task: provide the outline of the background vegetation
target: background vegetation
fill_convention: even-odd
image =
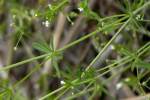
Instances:
[[[150,0],[0,0],[0,100],[75,100],[141,100],[149,99],[150,85],[150,40]]]

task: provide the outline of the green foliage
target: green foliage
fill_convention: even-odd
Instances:
[[[53,52],[53,51],[48,45],[46,42],[35,42],[37,43],[33,43],[33,47],[38,50],[42,52],[47,53]]]
[[[37,11],[35,14],[37,15],[35,16],[38,16],[50,21],[54,21],[53,20],[58,12],[68,3],[68,0],[58,0],[58,1],[54,3],[56,4],[51,4],[53,5],[49,4],[48,7],[46,7],[44,12],[42,13]]]
[[[139,59],[136,61],[136,65],[140,67],[147,68],[149,71],[150,67],[150,63],[143,61]]]
[[[89,5],[89,0],[82,0],[79,5],[79,8],[78,9],[82,12],[84,16],[90,19],[99,21],[101,19],[99,15],[98,14],[94,12],[90,9],[88,3]]]
[[[18,66],[22,67],[21,65],[40,59],[45,58],[41,64],[34,64],[39,67],[31,68],[31,72],[26,75],[22,80],[20,80],[18,84],[25,81],[34,72],[38,69],[42,72],[40,67],[44,65],[45,61],[51,61],[51,66],[55,68],[52,75],[40,73],[37,83],[42,92],[42,96],[38,100],[53,99],[60,99],[65,93],[70,95],[64,99],[68,99],[66,100],[77,98],[85,94],[90,94],[90,100],[94,99],[94,96],[98,94],[101,96],[104,93],[109,96],[109,92],[105,88],[111,79],[112,80],[115,76],[121,73],[125,72],[131,68],[132,71],[137,70],[137,75],[127,76],[128,80],[123,80],[124,83],[133,88],[135,87],[135,91],[138,91],[139,94],[144,92],[140,82],[141,80],[142,72],[138,72],[141,69],[146,70],[150,70],[150,63],[146,60],[146,56],[149,54],[150,48],[150,41],[143,46],[137,50],[133,50],[127,45],[122,44],[119,46],[115,46],[115,51],[120,59],[111,60],[111,63],[104,62],[107,64],[103,68],[97,69],[93,68],[95,63],[99,58],[103,56],[104,52],[112,45],[118,45],[114,43],[115,39],[117,38],[119,34],[125,35],[129,32],[133,34],[127,36],[132,36],[135,32],[139,32],[141,28],[147,31],[149,30],[145,29],[141,21],[144,21],[145,15],[144,9],[150,5],[150,1],[138,0],[133,0],[132,2],[128,0],[123,0],[123,11],[125,14],[117,14],[110,16],[105,16],[103,17],[99,14],[93,11],[89,6],[89,0],[81,0],[78,5],[79,14],[71,11],[69,14],[66,14],[66,17],[71,24],[75,23],[71,19],[72,17],[76,17],[80,14],[87,18],[87,20],[91,20],[97,22],[95,31],[85,35],[77,40],[70,43],[59,49],[55,48],[53,38],[50,38],[50,42],[49,44],[45,41],[41,41],[33,43],[33,48],[37,50],[43,54],[23,61],[0,68],[0,71],[8,70]],[[53,4],[49,4],[41,10],[34,9],[30,10],[30,9],[20,5],[16,3],[18,1],[14,0],[8,12],[12,18],[12,22],[13,34],[11,34],[14,39],[16,43],[15,47],[17,47],[24,37],[25,36],[31,37],[30,33],[33,30],[28,30],[32,25],[32,24],[35,19],[45,20],[49,22],[55,21],[55,18],[59,11],[63,11],[63,8],[71,1],[67,0],[59,0]],[[94,37],[93,40],[96,45],[98,50],[98,54],[91,62],[91,63],[82,69],[82,64],[75,69],[73,69],[71,64],[66,65],[66,69],[62,70],[59,65],[60,60],[62,60],[63,56],[63,52],[67,51],[66,49],[70,48],[83,41],[88,38]],[[28,98],[24,96],[20,90],[18,85],[13,85],[7,80],[0,79],[0,100],[12,100],[10,99],[18,100],[27,100]],[[59,88],[53,91],[49,91],[49,84],[48,80],[54,76],[58,78],[59,82]],[[104,32],[106,37],[111,37],[111,39],[104,38],[103,43],[99,43],[99,40],[96,40],[96,38],[99,38],[97,34],[104,36],[104,34],[99,34]],[[0,29],[5,30],[6,25],[0,25]],[[0,6],[6,2],[3,0],[0,1]],[[107,76],[107,74],[110,74],[110,77],[106,78],[101,76]],[[117,69],[116,74],[110,73]],[[121,68],[124,70],[117,70]],[[101,44],[105,44],[102,47]],[[41,29],[44,30],[44,28]]]

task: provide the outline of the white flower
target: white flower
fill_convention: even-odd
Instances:
[[[121,82],[117,84],[116,87],[117,90],[121,88],[123,85],[123,83]]]
[[[141,15],[137,15],[136,18],[138,20],[143,20],[142,16]]]
[[[60,82],[61,85],[64,85],[65,83],[62,79]]]
[[[46,21],[45,24],[46,27],[49,27],[49,21]]]
[[[78,9],[81,13],[83,10],[83,8],[78,8]]]
[[[42,23],[45,27],[49,27],[50,24],[48,20],[44,21],[46,22],[42,22]]]
[[[15,52],[17,49],[16,45],[13,49],[14,49]]]
[[[73,91],[71,94],[74,95]]]

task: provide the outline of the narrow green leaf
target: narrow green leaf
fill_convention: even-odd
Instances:
[[[140,60],[139,60],[136,62],[137,66],[142,67],[148,69],[150,69],[150,63]]]
[[[34,48],[42,52],[47,53],[52,52],[52,51],[49,47],[45,42],[36,42],[38,43],[33,43],[33,48]]]

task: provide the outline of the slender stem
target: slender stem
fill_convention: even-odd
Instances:
[[[98,33],[99,32],[108,28],[112,26],[110,25],[113,25],[115,23],[117,22],[115,22],[102,28],[99,28],[93,32],[89,34],[84,36],[77,40],[73,42],[72,42],[69,44],[65,46],[64,47],[57,50],[55,51],[57,52],[61,52],[75,45],[88,38]],[[26,63],[28,63],[35,60],[41,59],[50,55],[52,53],[47,53],[49,54],[44,54],[39,56],[28,59],[17,63],[2,67],[1,69],[0,67],[0,71],[5,70],[7,70],[13,68],[17,66],[22,65]]]
[[[101,71],[112,67],[119,63],[123,62],[121,61],[125,61],[130,58],[128,57],[130,56],[128,56],[123,58],[119,60],[118,60],[112,64],[108,65],[109,66],[106,66],[103,68],[98,69],[97,72],[100,72]]]
[[[63,86],[54,91],[40,98],[39,99],[39,100],[43,100],[52,95],[64,89],[65,88],[67,87],[65,86]]]
[[[34,70],[30,70],[32,71],[28,73],[30,74],[28,74],[23,78],[13,85],[13,89],[14,88],[16,87],[29,77],[29,76],[39,69],[43,63],[39,64],[32,69]]]
[[[103,29],[97,29],[97,30],[83,37],[82,37],[79,39],[63,47],[58,50],[58,52],[64,51],[65,50],[70,47],[71,47],[76,44],[77,44],[86,39],[96,34],[102,30]]]
[[[148,50],[150,49],[150,44],[149,46],[139,53],[138,56],[139,57]]]
[[[130,17],[121,27],[111,39],[99,53],[95,58],[89,65],[86,69],[85,71],[87,71],[97,60],[109,46],[116,38],[123,29],[124,27],[125,29],[125,26],[129,23],[130,19]]]
[[[143,48],[144,50],[145,48],[150,46],[150,42],[147,43],[138,50],[137,53],[138,53],[142,52]]]
[[[100,74],[97,76],[91,79],[85,80],[87,81],[79,82],[78,83],[78,79],[76,79],[73,81],[72,82],[72,83],[76,83],[76,85],[78,85],[85,84],[85,83],[93,81],[95,79],[97,79],[102,76],[106,74],[112,70],[112,69],[111,69],[107,71],[101,74]],[[118,67],[123,65],[133,60],[133,59],[129,57],[127,57],[123,58],[123,59],[118,61],[117,63],[111,64],[111,66],[114,66],[116,64],[120,64],[115,67],[113,69]],[[139,53],[144,51],[145,53],[145,47],[146,49],[147,50],[146,46],[147,47],[148,46],[149,48],[149,43],[147,43],[147,44],[140,48],[137,52],[138,53]],[[51,93],[48,95],[49,94],[45,95],[48,96],[46,98],[60,91],[57,91],[61,89],[60,88],[57,90],[53,91],[53,93]],[[126,71],[128,69],[127,67]],[[100,71],[100,70],[99,69],[99,71]],[[113,77],[114,77],[114,76],[113,75]],[[105,81],[105,83],[106,83],[106,82]],[[64,88],[63,87],[63,89],[64,89]],[[44,97],[45,97],[45,96],[44,95]]]
[[[146,3],[145,4],[134,11],[133,14],[136,14],[140,11],[145,8],[149,5],[150,5],[150,1]]]
[[[86,69],[86,72],[96,61],[103,53],[109,46],[116,38],[122,30],[124,27],[125,29],[125,27],[129,22],[131,19],[130,17],[121,27],[117,32],[105,46],[99,53],[95,58],[89,65]],[[134,14],[138,13],[139,11],[146,7],[150,4],[150,2],[149,2],[145,4],[141,7],[135,10],[133,13]]]
[[[114,77],[120,73],[125,71],[129,69],[131,67],[129,66],[127,67],[126,67],[123,69],[118,71],[120,72],[116,73],[108,78],[108,79],[102,82],[102,84],[106,84],[107,83]]]
[[[80,92],[76,94],[69,97],[65,98],[65,100],[72,100],[72,99],[80,96],[84,94],[93,90],[94,90],[94,87],[87,89]]]
[[[119,17],[128,16],[125,14],[121,14],[117,15],[114,15],[102,18],[100,21],[102,21],[107,20],[112,18]]]
[[[54,11],[58,9],[68,2],[70,1],[67,0],[65,0],[59,4],[54,10]]]
[[[69,87],[67,88],[57,96],[54,100],[59,100],[61,97],[62,96],[71,88]]]
[[[104,75],[111,71],[113,69],[111,69],[107,71],[101,74],[100,74],[97,76],[91,79],[85,80],[87,81],[79,82],[78,83],[78,79],[76,79],[73,81],[72,82],[73,84],[76,83],[76,87],[78,85],[84,84],[88,82],[95,82],[92,80],[96,79],[100,78],[99,77]],[[63,86],[58,89],[44,96],[39,99],[40,100],[43,100],[52,95],[66,88],[66,86]],[[116,68],[127,63],[133,59],[130,58],[128,59],[126,59],[128,60],[121,63],[115,67],[113,68]],[[41,98],[42,98],[43,99],[41,99]]]
[[[125,61],[113,68],[108,70],[108,71],[103,72],[105,73],[100,74],[97,76],[95,77],[98,78],[106,74],[112,70],[121,66],[122,66],[127,63],[133,60],[133,58],[130,58],[126,61]]]
[[[13,68],[17,66],[22,65],[29,62],[36,60],[41,59],[48,56],[49,56],[54,54],[49,53],[48,54],[44,54],[39,56],[28,59],[17,63],[2,67],[1,69],[0,67],[0,71],[5,70],[7,70]],[[95,31],[77,40],[69,44],[58,50],[55,51],[57,52],[61,52],[68,48],[72,47],[72,46],[77,44],[82,41],[94,35],[100,31],[100,29],[99,29]]]
[[[129,22],[131,19],[130,17],[121,27],[117,32],[105,46],[101,51],[96,57],[89,65],[86,69],[86,72],[95,62],[102,54],[108,47],[116,38],[122,30],[124,27],[125,29],[125,27]],[[83,37],[78,40],[77,40],[62,48],[57,51],[62,51],[80,42],[92,36],[101,30],[96,30],[98,31],[92,32],[92,33],[87,35]],[[62,87],[48,94],[41,98],[39,99],[42,100],[43,100],[48,97],[65,88],[65,86]],[[141,10],[146,7],[150,4],[150,2],[149,2],[145,4],[144,5],[133,12],[133,14],[135,14],[139,12]],[[75,96],[73,96],[73,98],[80,95],[86,93],[84,92],[88,92],[88,90],[86,91],[84,91],[80,93]],[[77,79],[73,80],[75,81],[79,80]],[[67,98],[70,99],[72,98]]]
[[[7,70],[13,68],[17,66],[19,66],[32,61],[46,57],[50,55],[50,53],[49,53],[47,54],[46,54],[39,56],[28,59],[14,64],[3,67],[0,68],[0,71],[5,70]]]

